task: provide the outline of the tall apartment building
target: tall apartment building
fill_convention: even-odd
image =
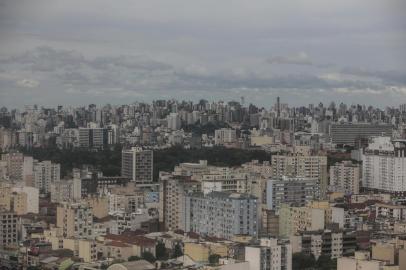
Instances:
[[[127,150],[122,149],[122,159],[121,176],[129,178],[138,183],[151,183],[153,180],[153,150],[146,150],[139,147],[133,147]]]
[[[181,121],[180,117],[178,113],[170,113],[167,117],[167,125],[169,129],[174,130],[179,130],[181,127]]]
[[[259,245],[253,246],[245,246],[245,260],[249,262],[249,270],[292,270],[292,249],[291,245],[287,242],[276,239],[271,239],[261,238]]]
[[[325,223],[325,210],[321,209],[306,207],[291,207],[285,204],[282,204],[279,213],[279,235],[282,237],[288,237],[300,231],[313,230],[317,230],[324,229]]]
[[[88,148],[97,148],[101,149],[102,148],[108,144],[108,130],[104,128],[79,128],[78,136],[80,137],[78,139],[79,147]]]
[[[24,156],[24,153],[14,152],[2,155],[2,160],[6,161],[7,165],[7,172],[9,180],[13,182],[24,182],[28,185],[32,184],[33,174],[33,158],[29,156]]]
[[[159,210],[159,220],[164,226],[166,230],[186,229],[185,213],[186,203],[186,195],[190,193],[197,192],[201,190],[201,186],[200,182],[195,181],[191,181],[188,177],[172,176],[160,177],[160,192],[159,201],[160,205]]]
[[[1,150],[6,151],[15,145],[16,141],[16,137],[14,132],[13,131],[9,129],[4,129],[6,128],[2,127],[0,129],[0,149],[3,149]]]
[[[50,190],[51,202],[55,203],[59,203],[66,202],[76,199],[81,199],[78,195],[79,198],[75,198],[74,193],[74,181],[72,180],[64,180],[62,181],[56,181],[52,183],[51,182]]]
[[[213,192],[206,195],[202,193],[195,193],[186,197],[185,217],[186,231],[195,232],[202,235],[212,236],[227,239],[231,239],[234,235],[245,234],[243,235],[258,236],[258,220],[257,222],[258,203],[257,198],[252,195],[237,193]]]
[[[316,179],[318,182],[320,192],[319,196],[323,198],[326,194],[328,182],[327,165],[327,156],[315,156],[293,155],[273,155],[272,158],[273,177],[291,176],[302,177],[309,179]]]
[[[35,160],[33,168],[34,174],[34,179],[33,186],[40,190],[40,193],[45,194],[49,193],[51,189],[51,184],[55,182],[60,181],[60,164],[56,163],[52,163],[51,161],[44,161],[40,162],[36,161]]]
[[[12,212],[5,212],[1,211],[0,214],[0,224],[2,224],[0,227],[0,246],[16,246],[18,243],[18,237],[17,233],[18,223],[18,217]]]
[[[272,236],[274,237],[279,235],[279,217],[274,210],[264,209],[262,209],[261,219],[261,223],[260,236]]]
[[[357,164],[353,164],[352,161],[341,161],[343,162],[337,163],[330,167],[330,190],[339,192],[343,192],[347,194],[359,194],[359,183],[361,179],[361,175],[360,166]]]
[[[363,175],[362,176],[362,186],[368,189],[388,192],[393,193],[402,192],[406,192],[406,141],[402,140],[395,141],[391,141],[390,137],[375,137],[365,150],[362,159],[363,163],[362,168]]]
[[[57,227],[62,228],[62,233],[65,238],[87,238],[92,236],[93,232],[93,217],[92,208],[85,204],[76,203],[74,204],[64,203],[57,207]]]
[[[301,232],[295,235],[290,237],[290,241],[294,253],[298,252],[302,252],[308,255],[313,254],[317,260],[322,255],[331,257],[333,259],[338,258],[344,256],[349,256],[353,255],[355,251],[357,246],[356,239],[356,231],[349,231],[337,230],[333,231],[329,230],[319,230],[317,231],[311,231]]]
[[[298,177],[293,177],[284,176],[272,178],[267,181],[267,190],[266,192],[267,208],[273,210],[278,211],[281,203],[286,203],[295,206],[305,206],[306,202],[310,201],[314,199],[318,193],[318,185],[317,180]]]
[[[236,142],[237,138],[236,130],[228,128],[223,128],[221,129],[215,130],[215,145],[221,145],[228,144]]]
[[[357,139],[364,138],[369,138],[375,136],[392,136],[392,125],[386,124],[379,124],[361,123],[357,124],[347,123],[345,124],[332,124],[330,127],[330,136],[334,144],[342,144],[347,145],[354,146]]]

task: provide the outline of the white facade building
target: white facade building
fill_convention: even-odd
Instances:
[[[363,170],[362,183],[363,187],[368,189],[384,191],[396,193],[397,192],[406,192],[406,141],[403,140],[391,141],[390,137],[375,137],[368,147],[365,151],[362,158],[363,162]]]
[[[215,145],[219,145],[228,144],[236,142],[237,139],[236,130],[227,128],[221,128],[223,129],[215,130]]]
[[[276,239],[269,239],[261,238],[259,246],[247,246],[245,249],[245,258],[249,263],[249,270],[292,270],[292,248],[290,244],[284,242],[280,242]]]
[[[51,184],[55,182],[60,181],[60,164],[54,163],[50,161],[44,161],[40,162],[36,161],[34,163],[34,187],[35,187],[41,191],[39,192],[45,194],[50,192],[51,188]]]

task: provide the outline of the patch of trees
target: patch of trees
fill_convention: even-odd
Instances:
[[[154,152],[154,179],[158,178],[159,171],[172,171],[174,167],[180,163],[187,162],[197,162],[200,160],[207,160],[209,165],[222,166],[238,166],[249,161],[254,160],[264,161],[265,160],[271,160],[271,154],[268,153],[262,150],[254,150],[230,149],[222,147],[218,147],[197,149],[185,149],[181,147],[171,147],[171,148],[155,151]]]
[[[198,122],[199,123],[188,125],[183,125],[183,127],[184,131],[188,132],[192,132],[196,134],[203,134],[214,135],[216,129],[227,128],[231,127],[227,124],[228,123],[222,122],[214,123],[210,122],[206,124],[202,125]]]
[[[272,159],[270,154],[262,150],[229,149],[222,147],[217,147],[197,149],[185,149],[179,146],[169,148],[158,150],[154,150],[154,181],[158,180],[159,171],[172,171],[177,164],[184,162],[197,162],[200,160],[207,160],[210,165],[221,166],[237,166],[255,159],[261,161]],[[25,154],[33,156],[36,160],[49,160],[61,164],[61,177],[69,176],[73,168],[79,168],[83,165],[90,165],[102,171],[105,176],[116,176],[121,174],[121,153],[122,147],[116,144],[112,149],[108,149],[96,151],[92,151],[84,149],[60,149],[55,147],[47,148],[35,148],[23,151]]]
[[[309,255],[301,252],[297,253],[294,253],[292,257],[292,269],[299,270],[336,270],[337,268],[337,263],[336,259],[331,259],[331,257],[326,255],[322,255],[316,260],[313,254]]]

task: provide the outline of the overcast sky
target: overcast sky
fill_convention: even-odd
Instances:
[[[296,105],[331,101],[385,106],[406,103],[406,1],[399,0],[164,0],[0,0],[0,106],[20,107],[26,104],[53,105],[61,104],[82,105],[91,103],[102,104],[122,104],[166,98],[197,100],[203,98],[210,100],[238,100],[242,96],[249,102],[268,107],[280,96],[283,102]]]

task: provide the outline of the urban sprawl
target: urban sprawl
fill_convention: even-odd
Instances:
[[[0,269],[98,269],[121,270],[171,269],[239,270],[320,269],[355,270],[406,270],[406,104],[395,107],[377,108],[365,105],[327,104],[312,104],[300,107],[291,106],[278,99],[266,109],[249,104],[242,98],[238,101],[226,102],[159,100],[150,103],[138,102],[128,105],[103,105],[42,107],[35,105],[17,109],[4,107],[0,109]]]

